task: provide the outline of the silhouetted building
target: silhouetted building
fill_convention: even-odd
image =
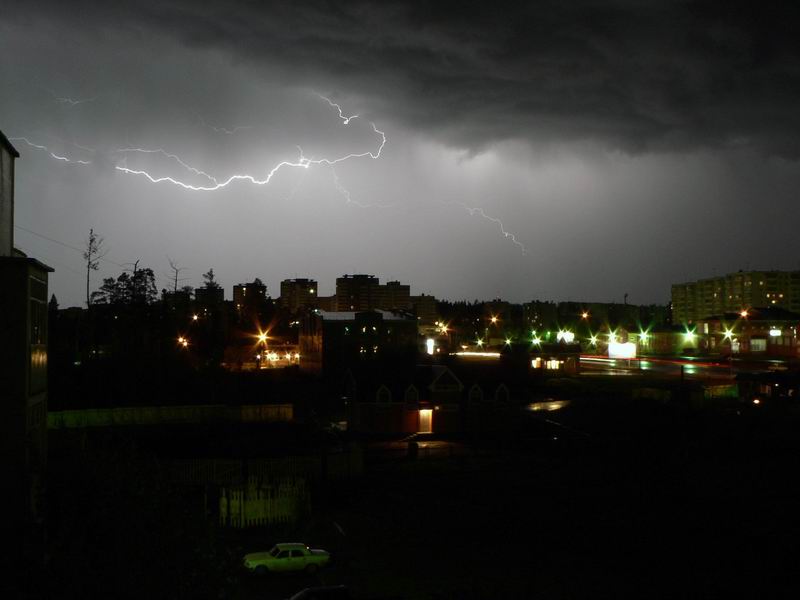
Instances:
[[[317,298],[317,308],[322,311],[327,312],[332,312],[336,310],[336,295],[330,296],[321,296]]]
[[[169,291],[163,288],[162,293],[162,300],[166,306],[168,308],[174,311],[184,312],[188,311],[191,301],[191,294],[186,290]]]
[[[258,279],[250,283],[241,283],[233,286],[233,301],[235,309],[240,312],[244,311],[261,310],[265,305],[267,298],[267,286]]]
[[[797,337],[800,332],[800,314],[776,307],[752,308],[742,311],[707,317],[698,321],[696,328],[690,330],[686,335],[697,339],[699,345],[703,350],[714,354],[747,356],[753,358],[788,359],[800,359],[800,348]]]
[[[20,155],[7,139],[0,131],[0,255],[5,257],[12,256],[13,248],[14,204],[14,175],[15,159]]]
[[[3,538],[25,540],[26,544],[40,537],[34,533],[41,530],[47,433],[47,392],[48,274],[52,269],[14,248],[14,160],[20,155],[0,131],[0,282],[0,398],[0,432],[3,478],[11,493],[4,493],[9,517],[3,520],[4,528],[14,530]]]
[[[318,286],[316,281],[312,279],[302,278],[294,278],[281,281],[280,288],[280,303],[281,307],[286,308],[293,314],[305,308],[313,308],[318,306]]]
[[[552,302],[540,301],[534,301],[523,304],[523,318],[526,329],[541,331],[545,329],[554,327],[558,320],[557,305]]]
[[[431,295],[422,294],[418,296],[410,296],[411,305],[420,325],[429,325],[435,323],[439,318],[437,307],[436,298]]]
[[[224,301],[224,289],[221,287],[213,287],[203,286],[194,289],[196,303],[203,307],[218,307],[222,305]]]
[[[741,271],[728,275],[672,285],[673,324],[693,323],[712,315],[720,315],[727,312],[734,313],[753,307],[777,307],[800,313],[800,271]]]
[[[348,402],[348,429],[361,433],[382,434],[438,433],[460,431],[464,429],[464,408],[462,400],[463,384],[446,365],[416,365],[412,363],[404,368],[356,368],[346,371],[344,392]]]
[[[302,369],[327,375],[339,372],[358,364],[393,364],[399,368],[403,364],[413,364],[417,349],[417,320],[409,315],[380,310],[372,311],[325,312],[317,310],[304,317],[299,338]]]
[[[357,312],[370,310],[376,307],[378,298],[379,279],[375,276],[360,274],[355,275],[346,275],[336,279],[336,311],[353,311]]]
[[[354,275],[346,275],[336,279],[336,311],[353,311],[357,312],[377,309],[386,310],[410,310],[412,306],[410,295],[410,286],[402,284],[398,281],[391,281],[384,285],[381,285],[378,278],[371,275],[358,274]]]

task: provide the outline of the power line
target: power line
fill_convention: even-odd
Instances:
[[[33,235],[83,254],[85,250],[39,233],[26,228],[16,224],[15,223],[14,227]],[[99,257],[100,260],[103,260],[120,268],[126,269],[126,266],[104,257]]]

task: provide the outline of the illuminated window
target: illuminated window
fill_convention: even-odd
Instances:
[[[752,338],[750,341],[750,348],[751,352],[762,352],[766,351],[767,347],[767,343],[766,339],[762,338]]]
[[[532,368],[537,369],[541,369],[542,367],[542,360],[539,356],[531,361],[531,364]]]
[[[547,361],[546,360],[545,366],[546,364],[546,369],[551,370],[556,370],[560,369],[562,363],[563,362],[556,359],[551,359]]]

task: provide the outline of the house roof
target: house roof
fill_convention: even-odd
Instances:
[[[356,321],[356,314],[369,313],[377,313],[382,315],[384,321],[402,321],[415,320],[414,318],[404,314],[385,310],[378,310],[355,312],[357,311],[325,311],[319,310],[315,312],[323,319],[329,321]]]
[[[15,158],[19,158],[19,153],[16,149],[0,129],[0,144],[6,148]]]

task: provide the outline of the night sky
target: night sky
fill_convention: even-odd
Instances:
[[[318,278],[321,294],[333,294],[335,276],[363,272],[412,284],[412,291],[449,299],[568,300],[667,302],[671,283],[744,269],[799,269],[798,194],[800,187],[800,10],[795,3],[643,2],[498,3],[440,2],[135,2],[0,2],[0,9],[0,129],[17,140],[16,246],[56,268],[50,284],[62,307],[85,301],[85,274],[80,253],[40,236],[81,248],[91,226],[104,238],[108,252],[93,285],[137,260],[156,271],[159,289],[171,285],[168,257],[183,268],[181,284],[201,285],[201,274],[213,267],[229,298],[231,285],[261,276],[275,297],[283,277]]]

